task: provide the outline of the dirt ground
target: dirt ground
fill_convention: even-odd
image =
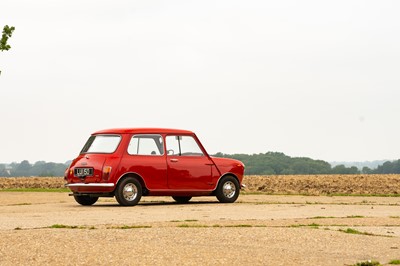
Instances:
[[[400,175],[389,175],[291,175],[269,176],[244,176],[243,183],[247,185],[246,192],[259,192],[271,194],[296,194],[319,195],[345,194],[356,195],[366,194],[367,195],[385,195],[389,194],[396,195],[400,195]],[[12,188],[64,188],[65,182],[62,177],[36,177],[26,178],[18,177],[16,178],[0,178],[0,190]]]
[[[187,204],[178,204],[168,197],[144,197],[137,207],[120,207],[113,198],[102,198],[95,205],[88,207],[79,205],[65,192],[0,192],[0,265],[47,265],[51,264],[72,265],[103,265],[112,264],[131,265],[135,264],[156,265],[192,265],[197,264],[210,265],[353,265],[358,262],[375,260],[387,265],[391,260],[400,259],[400,197],[345,197],[311,196],[248,195],[241,195],[235,204],[221,204],[213,197],[194,198]]]

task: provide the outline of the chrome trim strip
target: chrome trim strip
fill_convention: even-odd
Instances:
[[[65,187],[113,187],[115,186],[114,183],[73,183],[69,184],[65,184]]]
[[[247,187],[245,184],[241,184],[241,188],[244,189]]]

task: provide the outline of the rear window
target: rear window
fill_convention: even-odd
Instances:
[[[121,139],[121,137],[117,135],[92,135],[88,140],[82,150],[81,153],[113,153],[117,148]]]

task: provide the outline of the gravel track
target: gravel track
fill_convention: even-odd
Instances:
[[[47,265],[51,264],[70,265],[104,265],[112,263],[124,265],[142,264],[149,265],[198,265],[352,265],[359,261],[376,260],[385,263],[395,259],[400,259],[400,197],[341,197],[307,196],[241,195],[237,203],[231,204],[221,204],[213,197],[194,198],[190,204],[176,204],[170,197],[144,197],[140,205],[133,207],[119,207],[114,199],[101,199],[94,206],[88,207],[77,205],[68,193],[26,192],[0,192],[0,265]],[[362,234],[349,234],[341,231],[350,228],[357,230]]]

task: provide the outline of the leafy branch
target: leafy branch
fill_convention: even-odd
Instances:
[[[1,41],[0,39],[0,51],[7,51],[12,47],[7,43],[8,41],[8,40],[12,35],[12,34],[15,29],[16,28],[12,26],[10,27],[7,25],[5,25],[3,29]],[[0,74],[1,76],[1,72],[0,70]]]
[[[11,37],[13,32],[15,29],[15,27],[10,27],[7,25],[3,27],[2,37],[0,41],[0,50],[3,51],[7,51],[12,47],[7,43],[9,38]]]

